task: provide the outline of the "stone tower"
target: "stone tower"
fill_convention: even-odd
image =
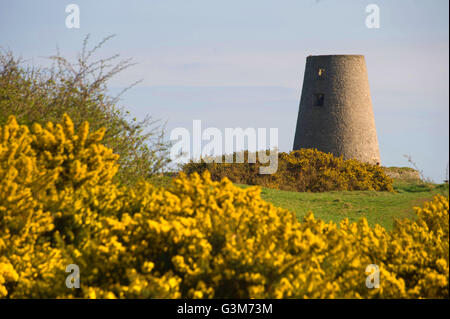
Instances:
[[[321,55],[307,57],[295,136],[293,150],[304,148],[316,148],[321,151],[332,153],[337,156],[343,156],[345,160],[351,158],[374,164],[380,164],[380,157],[365,60],[363,55]]]

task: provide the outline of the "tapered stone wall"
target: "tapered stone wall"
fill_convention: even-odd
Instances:
[[[330,152],[337,156],[342,156],[346,159],[353,158],[365,162],[376,164],[381,164],[374,117],[365,60],[363,55],[322,55],[307,57],[303,84],[293,149],[310,148],[316,148],[325,152]]]

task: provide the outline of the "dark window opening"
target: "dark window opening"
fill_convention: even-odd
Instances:
[[[315,95],[314,93],[313,100],[313,106],[319,106],[319,107],[324,105],[324,94],[322,93],[316,93]]]

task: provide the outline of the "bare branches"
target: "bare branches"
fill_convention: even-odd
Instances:
[[[412,155],[404,155],[404,156],[407,160],[414,168],[416,170],[419,172],[420,178],[424,183],[431,183],[433,182],[431,178],[424,175],[423,170],[420,170],[417,165],[413,160],[411,156]]]
[[[65,112],[71,117],[76,126],[87,120],[93,129],[104,127],[108,128],[103,142],[120,155],[121,168],[117,176],[125,183],[131,183],[141,177],[146,177],[163,171],[169,162],[169,146],[164,137],[164,125],[148,116],[141,121],[128,120],[129,113],[118,105],[121,95],[141,81],[137,81],[121,90],[116,96],[111,96],[108,90],[108,80],[135,64],[131,58],[121,59],[118,54],[102,58],[96,58],[96,54],[102,46],[115,36],[108,36],[89,49],[89,35],[86,35],[81,48],[74,61],[62,56],[58,47],[55,55],[47,57],[51,62],[50,66],[45,68],[25,66],[21,58],[17,58],[10,52],[0,52],[0,122],[5,121],[10,114],[14,114],[23,123],[32,123],[36,122],[44,124],[48,121],[57,122]]]

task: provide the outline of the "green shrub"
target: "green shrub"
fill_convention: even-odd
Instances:
[[[113,149],[120,157],[119,162],[120,168],[115,178],[125,184],[131,184],[143,177],[149,177],[164,170],[169,162],[169,144],[164,141],[164,132],[159,122],[147,117],[142,121],[128,120],[129,113],[118,105],[120,95],[115,97],[109,95],[107,86],[109,79],[131,65],[130,60],[117,61],[118,56],[113,56],[108,58],[93,60],[94,54],[110,37],[106,38],[92,49],[87,49],[88,37],[86,37],[81,51],[78,56],[76,62],[72,62],[58,54],[49,58],[54,63],[49,67],[28,67],[21,58],[14,56],[12,52],[6,51],[0,51],[0,125],[4,125],[10,115],[14,115],[19,124],[30,125],[34,123],[38,123],[44,126],[47,122],[60,122],[64,113],[69,115],[77,129],[87,120],[95,131],[105,126],[104,144]]]

